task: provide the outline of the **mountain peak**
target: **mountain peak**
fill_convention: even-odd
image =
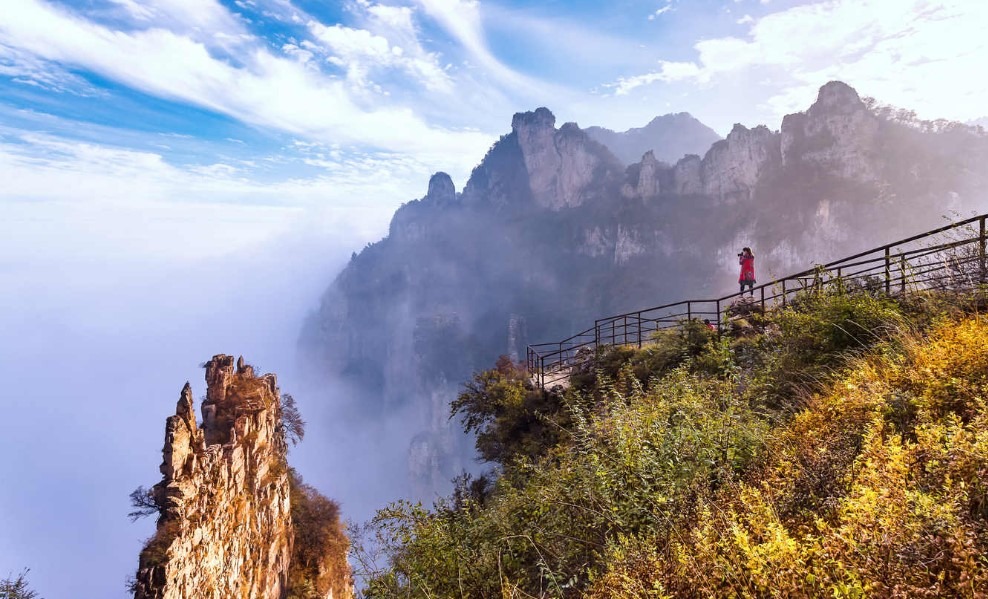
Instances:
[[[450,203],[455,200],[455,186],[450,176],[444,172],[437,172],[431,176],[428,185],[428,191],[425,199],[441,204]]]
[[[513,117],[512,122],[512,128],[513,132],[517,132],[522,129],[530,128],[541,129],[554,129],[555,123],[555,117],[551,111],[544,107],[540,107],[533,111],[516,113]]]
[[[808,112],[817,112],[821,111],[834,112],[850,112],[862,108],[863,104],[856,90],[844,82],[838,81],[832,81],[827,83],[820,88],[816,102],[810,107]]]

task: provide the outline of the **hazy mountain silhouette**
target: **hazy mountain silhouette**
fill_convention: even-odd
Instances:
[[[630,129],[623,132],[617,132],[601,127],[589,127],[584,130],[591,138],[606,146],[625,164],[638,163],[646,152],[651,151],[656,159],[669,164],[673,164],[687,154],[702,154],[715,142],[722,138],[718,134],[688,113],[684,112],[656,117],[644,127]]]

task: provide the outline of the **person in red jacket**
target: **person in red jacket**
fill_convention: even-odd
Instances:
[[[746,284],[749,289],[749,295],[753,296],[753,286],[756,282],[754,268],[754,256],[749,247],[745,247],[740,255],[738,255],[739,259],[740,269],[739,281],[740,285],[740,292],[743,294]]]

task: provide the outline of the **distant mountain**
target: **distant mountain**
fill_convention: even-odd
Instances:
[[[515,115],[510,132],[495,143],[459,194],[446,174],[433,175],[425,197],[404,204],[393,216],[388,237],[360,251],[330,286],[301,333],[301,352],[313,369],[327,376],[343,376],[361,390],[354,398],[372,419],[398,406],[413,407],[422,431],[409,451],[412,474],[432,486],[442,483],[469,461],[447,407],[473,371],[490,367],[500,353],[523,358],[526,344],[560,339],[592,325],[595,318],[685,298],[721,294],[736,288],[736,254],[744,245],[754,248],[759,282],[940,225],[944,214],[986,206],[988,137],[965,125],[928,127],[894,120],[863,102],[854,89],[837,81],[823,86],[810,109],[786,116],[779,131],[738,126],[700,155],[688,155],[668,165],[650,150],[628,167],[592,135],[570,122],[557,129],[552,113],[544,108]]]
[[[970,126],[979,126],[983,128],[988,129],[988,116],[968,121],[966,124]]]
[[[584,131],[590,138],[604,145],[624,164],[638,163],[646,152],[651,151],[657,160],[670,164],[674,164],[685,155],[692,154],[702,155],[712,144],[721,139],[717,133],[686,112],[657,116],[644,127],[630,129],[623,132],[617,132],[601,127],[589,127]]]

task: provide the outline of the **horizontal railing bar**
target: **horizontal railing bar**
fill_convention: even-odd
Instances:
[[[815,265],[809,269],[748,289],[749,296],[760,294],[755,304],[764,309],[767,304],[775,305],[798,293],[840,284],[856,284],[872,291],[898,293],[910,287],[914,289],[929,288],[951,290],[974,288],[984,284],[984,225],[978,232],[971,228],[969,237],[946,241],[933,246],[902,248],[908,244],[954,231],[988,218],[988,214],[982,214],[828,263]],[[533,344],[527,347],[528,368],[541,370],[541,384],[545,387],[547,370],[552,369],[555,375],[548,380],[554,382],[569,375],[564,370],[576,360],[578,353],[610,343],[641,344],[646,335],[674,329],[687,321],[715,315],[718,327],[722,327],[721,314],[726,302],[745,297],[742,291],[713,299],[684,300],[597,319],[593,327],[558,342]],[[975,250],[959,257],[945,252],[975,244]]]

